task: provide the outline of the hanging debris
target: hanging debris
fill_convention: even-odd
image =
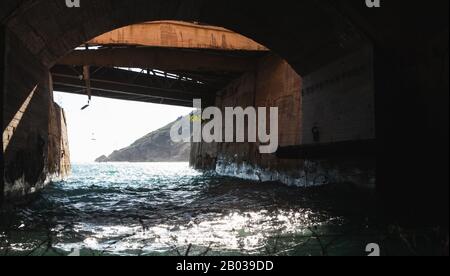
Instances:
[[[90,77],[90,66],[86,65],[84,66],[83,67],[83,79],[85,80],[86,88],[86,92],[88,96],[88,101],[87,105],[83,106],[81,110],[85,110],[88,106],[89,107],[92,96],[91,86]]]

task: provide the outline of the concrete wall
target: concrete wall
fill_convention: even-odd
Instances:
[[[27,194],[42,186],[46,177],[43,172],[45,167],[44,156],[46,151],[45,146],[47,142],[48,124],[48,109],[50,101],[48,90],[48,83],[45,69],[13,34],[7,31],[6,36],[6,65],[7,69],[5,80],[3,120],[3,137],[4,151],[5,183],[4,192],[7,197],[14,197]]]
[[[340,59],[304,77],[304,85],[302,93],[303,101],[303,114],[304,130],[302,134],[304,144],[310,144],[315,143],[312,130],[315,126],[319,131],[320,137],[320,143],[328,143],[348,141],[375,139],[375,100],[373,74],[373,52],[372,48],[368,46],[346,57]]]
[[[5,50],[5,64],[8,69],[5,73],[5,81],[3,95],[2,123],[3,129],[2,135],[4,159],[4,186],[1,192],[9,199],[14,198],[32,193],[38,190],[51,180],[53,175],[59,175],[60,167],[55,168],[58,153],[54,152],[55,148],[51,144],[56,137],[49,138],[50,129],[55,129],[56,125],[51,122],[62,122],[58,118],[62,112],[53,107],[52,89],[49,72],[27,49],[16,36],[6,29]]]
[[[296,73],[286,61],[274,55],[270,55],[261,59],[255,71],[247,73],[226,88],[216,100],[216,106],[224,107],[279,107],[279,147],[308,145],[313,142],[309,134],[315,119],[321,126],[328,127],[323,143],[375,138],[374,101],[373,79],[370,68],[372,64],[370,52],[366,49],[345,59],[334,62],[322,70],[306,78],[307,83],[312,86],[335,75],[349,77],[341,81],[336,88],[329,87],[314,95],[302,93],[305,81]],[[287,159],[280,158],[273,154],[259,154],[259,143],[200,143],[193,146],[191,156],[191,162],[194,167],[202,169],[212,169],[223,175],[237,176],[258,181],[279,181],[286,184],[300,186],[312,186],[340,182],[349,182],[366,187],[375,187],[375,161],[373,157],[352,156],[348,155],[333,157]],[[362,68],[361,64],[368,66],[355,72],[356,77],[348,72],[353,72],[353,67]],[[319,117],[318,110],[326,113]]]
[[[432,38],[418,42],[413,51],[387,49],[381,47],[376,49],[375,78],[376,82],[377,126],[377,139],[379,160],[377,166],[378,177],[377,184],[385,208],[389,214],[395,216],[399,213],[406,218],[413,219],[422,218],[428,222],[437,219],[444,219],[448,227],[449,210],[448,206],[449,184],[449,147],[449,121],[449,64],[448,31],[435,33]]]
[[[5,30],[4,26],[0,26],[0,89],[1,93],[0,98],[0,103],[2,107],[2,112],[0,112],[0,120],[3,122],[4,95],[3,90],[4,92],[5,74],[6,69],[5,66],[6,66],[5,61]],[[2,165],[0,165],[0,175],[3,180],[4,178],[4,161],[3,150],[1,155],[0,153],[0,161]],[[4,200],[4,196],[3,192],[4,188],[4,181],[0,181],[0,205],[2,205]],[[2,140],[2,144],[3,142],[3,138],[1,138]]]

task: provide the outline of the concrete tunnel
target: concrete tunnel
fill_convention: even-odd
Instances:
[[[68,9],[62,0],[17,1],[11,0],[0,3],[1,33],[0,47],[2,95],[3,149],[3,181],[0,187],[2,201],[14,201],[38,190],[51,181],[69,173],[70,167],[64,111],[53,103],[52,90],[85,95],[87,86],[93,96],[185,106],[191,106],[193,99],[200,98],[206,106],[224,107],[229,106],[277,106],[280,111],[279,150],[273,155],[259,155],[255,143],[194,143],[191,153],[191,165],[198,169],[212,169],[224,174],[247,174],[256,179],[306,187],[331,183],[353,183],[359,188],[373,190],[379,197],[380,207],[393,216],[400,214],[405,218],[432,220],[448,219],[448,22],[444,22],[448,9],[448,1],[436,1],[435,5],[422,5],[405,1],[384,3],[389,9],[368,9],[362,1],[298,1],[294,2],[214,1],[189,0],[185,1],[109,0],[87,1],[79,8]],[[408,15],[402,12],[404,5],[410,5]],[[313,129],[320,130],[320,138],[315,137]],[[140,72],[122,68],[142,68]],[[86,67],[90,74],[82,76]],[[403,13],[402,22],[397,16]]]

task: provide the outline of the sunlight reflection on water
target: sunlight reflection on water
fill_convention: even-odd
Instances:
[[[50,224],[54,249],[70,252],[75,249],[87,250],[101,254],[137,255],[144,254],[167,254],[171,255],[184,254],[183,250],[192,246],[192,254],[275,254],[268,249],[275,242],[276,250],[293,254],[299,254],[295,246],[310,241],[313,229],[331,232],[334,226],[340,226],[346,223],[346,219],[329,213],[326,204],[310,198],[304,190],[285,186],[277,183],[266,184],[221,177],[211,174],[203,173],[190,169],[187,163],[116,163],[112,164],[79,164],[73,166],[73,174],[67,181],[53,184],[45,189],[40,199],[30,207],[22,210],[17,222],[25,225],[23,231],[27,231],[33,239],[12,243],[12,247],[18,251],[31,248],[37,238],[45,235]]]

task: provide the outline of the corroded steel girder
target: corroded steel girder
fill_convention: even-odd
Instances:
[[[240,55],[240,56],[229,55],[201,50],[193,50],[166,48],[156,48],[152,47],[136,48],[128,48],[97,49],[99,50],[82,50],[74,51],[59,61],[58,64],[80,66],[87,65],[105,67],[151,68],[169,71],[209,72],[244,72],[253,70],[256,67],[257,57]]]

